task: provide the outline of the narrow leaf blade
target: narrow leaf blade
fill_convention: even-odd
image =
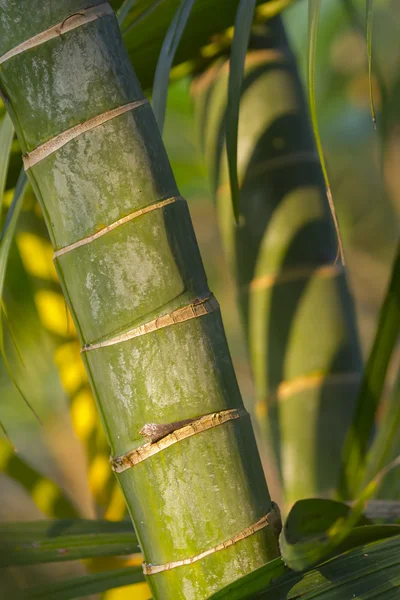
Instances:
[[[388,290],[380,314],[375,338],[366,367],[352,424],[345,443],[340,481],[340,493],[343,498],[354,497],[361,483],[361,479],[364,473],[368,444],[373,430],[389,364],[397,341],[399,337],[400,325],[400,243],[399,241]]]
[[[376,436],[367,454],[364,481],[364,485],[374,477],[391,459],[395,454],[395,449],[398,444],[400,437],[400,373],[399,373],[388,401],[384,415],[380,422]]]
[[[122,27],[123,24],[128,15],[136,1],[137,0],[125,0],[117,12],[117,16],[120,27]]]
[[[226,119],[226,144],[231,192],[234,215],[237,223],[239,218],[239,183],[237,169],[238,163],[237,159],[238,143],[238,128],[241,90],[243,79],[245,59],[248,46],[256,2],[255,0],[241,0],[236,15],[234,35],[231,52],[228,88],[228,101]]]
[[[154,82],[152,99],[153,109],[160,132],[162,133],[164,125],[167,100],[169,79],[171,69],[176,52],[183,34],[195,0],[182,0],[180,5],[171,23],[164,40],[161,50],[157,65]]]
[[[3,118],[0,125],[0,208],[2,205],[2,200],[5,189],[7,175],[10,157],[12,141],[13,140],[14,130],[10,117],[6,114]]]
[[[373,0],[366,0],[366,34],[367,44],[368,66],[369,88],[370,104],[371,114],[374,126],[376,130],[376,113],[375,109],[373,93],[372,74],[372,46],[373,24]]]
[[[311,118],[317,149],[325,182],[328,201],[338,241],[338,256],[340,256],[342,263],[345,264],[344,252],[340,229],[332,196],[331,188],[326,164],[324,155],[317,117],[316,96],[316,61],[317,45],[318,29],[321,7],[321,0],[309,0],[309,32],[308,55],[308,93]]]

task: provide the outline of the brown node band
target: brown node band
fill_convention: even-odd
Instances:
[[[63,132],[49,140],[23,156],[24,167],[26,171],[55,152],[60,149],[74,139],[83,134],[111,120],[148,103],[146,97],[138,100],[105,112],[73,127]]]
[[[187,559],[175,561],[160,565],[155,565],[144,563],[142,564],[144,575],[153,575],[179,567],[192,564],[210,555],[230,547],[252,535],[268,526],[273,528],[277,537],[281,529],[281,518],[279,508],[274,502],[271,502],[271,509],[267,514],[254,524],[233,537],[213,547]]]
[[[71,15],[59,23],[21,43],[1,56],[0,57],[0,65],[4,63],[11,58],[28,50],[43,44],[50,40],[60,36],[83,25],[96,20],[104,16],[114,14],[113,10],[108,2],[99,5],[86,8],[76,13]]]
[[[107,226],[93,234],[90,235],[62,248],[54,252],[53,259],[55,259],[69,252],[92,242],[103,236],[124,224],[152,211],[157,210],[177,201],[186,201],[182,196],[176,196],[163,200],[162,200],[137,210]]]
[[[95,343],[88,344],[81,349],[81,353],[90,351],[124,342],[134,338],[142,336],[158,330],[209,314],[219,309],[219,303],[211,293],[206,297],[197,299],[192,303],[168,313],[112,338]]]
[[[152,423],[147,424],[141,429],[140,433],[151,441],[125,454],[111,460],[112,469],[117,473],[121,473],[145,460],[150,457],[183,440],[209,429],[217,427],[229,421],[238,419],[249,414],[244,410],[232,409],[222,411],[213,413],[196,418],[165,425],[161,425]]]

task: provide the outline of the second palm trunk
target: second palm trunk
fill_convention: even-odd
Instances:
[[[241,188],[238,226],[234,224],[224,140],[228,63],[221,60],[196,80],[193,88],[202,143],[208,166],[225,250],[236,279],[239,304],[246,332],[256,390],[255,415],[263,433],[274,447],[286,500],[289,504],[302,497],[332,494],[337,483],[344,437],[352,417],[360,379],[361,361],[353,307],[344,269],[337,261],[337,241],[327,201],[324,183],[294,58],[290,51],[281,20],[278,18],[255,30],[247,58],[241,100],[238,148],[238,169]]]

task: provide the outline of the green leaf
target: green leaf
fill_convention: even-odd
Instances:
[[[231,600],[247,600],[255,598],[266,600],[379,600],[394,600],[399,597],[400,589],[400,535],[392,538],[367,544],[333,558],[319,567],[300,574],[285,568],[283,574],[271,581],[270,574],[271,565],[280,561],[283,570],[282,560],[278,559],[250,574],[212,596],[212,600],[218,600],[225,598]]]
[[[66,581],[55,582],[50,584],[41,585],[27,590],[30,599],[53,600],[66,600],[84,597],[93,594],[100,593],[109,589],[125,586],[144,581],[144,577],[141,566],[130,567],[117,570],[101,572],[70,579]]]
[[[394,525],[366,525],[367,521],[362,514],[366,499],[351,507],[341,503],[323,499],[305,499],[295,503],[284,525],[280,539],[281,552],[285,563],[293,570],[300,571],[315,565],[324,560],[334,552],[336,554],[358,546],[364,543],[391,536],[400,534],[400,526]]]
[[[131,523],[127,521],[118,522],[71,519],[55,520],[0,524],[0,567],[67,561],[102,556],[112,556],[134,554],[140,552]]]
[[[6,114],[3,118],[0,125],[0,207],[1,209],[3,196],[5,189],[12,143],[14,133],[14,129],[10,117]]]
[[[343,264],[345,263],[343,246],[341,237],[339,224],[332,196],[331,188],[326,164],[320,135],[317,115],[316,98],[316,65],[317,45],[318,29],[321,6],[321,0],[309,0],[309,32],[308,55],[308,93],[311,119],[318,153],[325,182],[328,201],[338,240],[338,254]]]
[[[178,10],[175,15],[171,23],[164,40],[157,65],[154,82],[152,99],[153,109],[160,132],[162,133],[164,125],[168,91],[169,79],[171,69],[175,55],[184,31],[195,0],[182,0]]]
[[[253,598],[260,592],[267,588],[269,584],[288,571],[281,558],[277,558],[260,568],[246,576],[237,580],[212,596],[212,600],[241,600]]]
[[[370,102],[371,114],[374,126],[376,130],[376,113],[374,103],[373,93],[372,76],[372,44],[373,22],[373,0],[366,0],[366,33],[367,43],[368,65],[369,88]]]
[[[380,313],[378,325],[374,341],[366,367],[356,408],[353,421],[345,443],[340,481],[340,491],[342,498],[355,497],[365,475],[365,466],[368,445],[375,425],[376,416],[386,378],[388,368],[400,331],[400,244],[399,242],[392,271],[391,279],[385,299]]]
[[[235,22],[235,27],[230,59],[230,64],[228,88],[228,100],[226,118],[226,147],[227,151],[230,183],[234,215],[237,222],[239,217],[239,185],[237,167],[238,127],[241,90],[243,79],[245,59],[249,41],[256,3],[255,0],[241,0],[238,9]]]

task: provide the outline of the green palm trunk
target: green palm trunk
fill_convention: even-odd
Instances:
[[[7,107],[17,131],[29,177],[42,206],[53,245],[57,250],[80,243],[56,254],[56,268],[84,349],[82,353],[114,458],[150,443],[139,433],[145,423],[169,424],[231,409],[241,416],[180,441],[117,475],[135,525],[146,563],[158,565],[189,559],[246,531],[272,510],[256,447],[250,421],[244,412],[216,301],[210,296],[187,206],[179,195],[151,109],[145,101],[122,43],[117,22],[106,6],[95,1],[94,18],[89,22],[86,0],[63,0],[45,3],[29,0],[2,0],[0,18],[0,83]],[[277,556],[276,528],[269,525],[233,544],[193,563],[148,576],[154,598],[200,599]],[[42,39],[32,48],[5,55],[19,44],[58,24],[53,39]],[[110,119],[95,127],[90,119],[106,113]],[[68,141],[62,146],[56,136],[68,131]],[[118,116],[109,112],[121,107],[130,108]],[[167,324],[158,317],[173,313]],[[52,147],[42,146],[52,139]]]
[[[234,225],[224,140],[228,64],[221,61],[198,79],[193,88],[204,151],[207,161],[225,250],[236,279],[240,307],[246,332],[256,388],[255,413],[264,435],[272,441],[280,470],[286,500],[289,504],[301,497],[331,494],[336,485],[343,441],[353,413],[361,366],[361,362],[352,301],[343,268],[334,262],[337,255],[337,240],[328,207],[323,179],[294,58],[290,51],[280,18],[255,31],[247,59],[241,101],[238,148],[238,167],[241,189],[238,227]]]

